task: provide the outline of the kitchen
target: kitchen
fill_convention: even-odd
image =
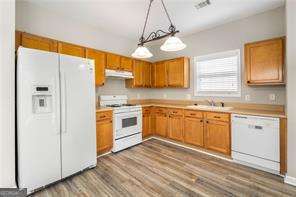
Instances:
[[[263,1],[257,4],[253,2],[233,3],[233,8],[226,8],[216,1],[189,1],[183,4],[179,2],[158,0],[126,3],[114,2],[55,2],[30,0],[15,2],[15,49],[18,49],[18,61],[22,64],[21,57],[28,58],[27,54],[56,54],[62,72],[65,57],[73,56],[72,61],[85,58],[93,60],[85,64],[94,66],[94,79],[95,93],[86,93],[84,88],[63,85],[63,73],[60,77],[61,98],[63,102],[63,90],[73,91],[73,95],[64,98],[70,102],[64,107],[61,103],[61,111],[70,110],[66,115],[61,112],[61,119],[78,117],[76,125],[83,120],[83,125],[89,124],[94,131],[89,138],[89,144],[82,149],[74,144],[72,152],[81,155],[89,147],[97,157],[96,161],[90,156],[91,163],[76,171],[83,171],[72,177],[72,172],[51,186],[52,181],[27,190],[34,195],[59,195],[55,192],[64,192],[74,195],[134,195],[134,192],[144,195],[182,195],[199,194],[204,196],[231,195],[295,195],[294,153],[293,86],[288,84],[293,84],[293,45],[290,40],[294,39],[294,16],[289,6],[296,6],[293,1],[274,0],[269,2]],[[166,37],[171,38],[179,37],[180,51],[170,51],[165,44],[167,38],[149,41],[149,34],[157,29],[165,29],[172,24],[176,25]],[[41,84],[32,96],[39,101],[37,110],[51,94],[52,85]],[[74,80],[73,85],[80,78],[69,70],[65,75],[68,80]],[[75,181],[90,181],[89,186],[86,182],[81,191],[75,189]],[[90,113],[83,114],[90,105],[82,107],[84,102],[91,103]],[[196,21],[207,21],[207,25],[185,19],[197,17]],[[18,161],[15,169],[20,169],[21,163],[16,156],[10,160]],[[207,14],[220,10],[212,20]],[[14,184],[13,177],[10,185],[20,185],[20,176]],[[10,177],[22,172],[11,169]],[[126,19],[121,19],[120,15],[113,14],[126,12]],[[143,23],[147,13],[148,21],[146,30]],[[24,148],[17,147],[20,159]],[[139,59],[138,54],[154,57]],[[79,10],[85,15],[71,16]],[[83,159],[76,156],[68,160],[77,161]],[[142,54],[136,52],[140,47],[145,47]],[[76,142],[83,140],[85,136],[80,134]],[[81,108],[81,114],[73,109],[77,107]],[[71,185],[71,189],[64,189],[67,184]],[[81,78],[80,84],[88,84]],[[144,36],[148,40],[141,39],[142,31]],[[81,69],[88,68],[78,63]],[[37,90],[49,92],[40,94]],[[90,25],[95,18],[98,22]],[[112,182],[112,186],[107,186],[108,181]],[[14,187],[7,184],[3,188]],[[103,20],[108,18],[108,25]],[[29,166],[34,161],[27,161]],[[148,12],[149,3],[152,9]],[[38,64],[35,58],[36,68]],[[21,105],[17,104],[19,110]]]

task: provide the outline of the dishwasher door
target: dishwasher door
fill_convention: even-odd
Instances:
[[[236,152],[240,154],[245,154],[248,158],[248,156],[271,161],[276,162],[280,162],[279,135],[279,118],[264,117],[254,116],[248,116],[236,114],[232,114],[232,151]]]

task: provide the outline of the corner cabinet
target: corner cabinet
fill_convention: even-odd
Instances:
[[[252,43],[245,44],[245,55],[246,75],[247,85],[281,85],[285,84],[284,75],[284,69],[285,47],[285,37],[281,37]]]
[[[106,57],[106,53],[93,49],[86,49],[86,58],[91,59],[93,59],[95,62],[95,85],[98,86],[103,86],[105,82],[105,71]]]
[[[167,74],[166,65],[164,61],[160,61],[160,62],[153,63],[151,71],[152,71],[151,74],[152,87],[157,88],[162,88],[167,87]]]
[[[127,79],[126,82],[126,87],[129,88],[146,88],[151,87],[151,63],[149,62],[144,61],[140,60],[133,60],[133,63],[132,70],[134,78],[132,79]]]

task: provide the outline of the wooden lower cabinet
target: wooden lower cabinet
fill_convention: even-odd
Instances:
[[[168,120],[167,115],[166,113],[156,113],[154,117],[155,118],[154,122],[155,120],[155,133],[154,131],[155,135],[157,135],[163,137],[167,137]]]
[[[225,122],[212,120],[207,120],[205,126],[205,138],[204,136],[205,144],[205,148],[215,151],[225,154],[230,155],[230,127],[229,122]]]
[[[204,123],[203,119],[197,118],[185,117],[184,122],[184,142],[188,144],[204,147]]]
[[[150,107],[145,107],[147,108],[143,108],[142,113],[143,113],[142,118],[142,137],[145,138],[151,136],[153,134],[152,129],[152,122],[151,111]]]
[[[184,120],[183,116],[178,116],[170,115],[168,121],[168,138],[179,141],[183,141],[183,126]]]
[[[108,152],[112,149],[113,145],[113,122],[112,117],[113,116],[109,117],[109,114],[101,113],[97,113],[96,131],[97,135],[96,134],[97,146],[97,153],[98,155],[103,153]]]

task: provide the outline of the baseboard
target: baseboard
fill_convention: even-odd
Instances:
[[[173,141],[169,141],[161,138],[155,137],[157,136],[153,136],[148,139],[155,139],[166,142],[167,143],[168,143],[181,147],[195,151],[200,153],[207,154],[207,155],[215,157],[221,159],[231,162],[235,162],[233,160],[225,157],[214,154],[204,151],[192,148],[187,146],[172,142]]]
[[[97,156],[97,158],[107,155],[113,152],[110,151],[108,152],[107,152]]]
[[[284,181],[286,183],[291,185],[296,186],[296,178],[295,177],[287,176],[286,174]]]

